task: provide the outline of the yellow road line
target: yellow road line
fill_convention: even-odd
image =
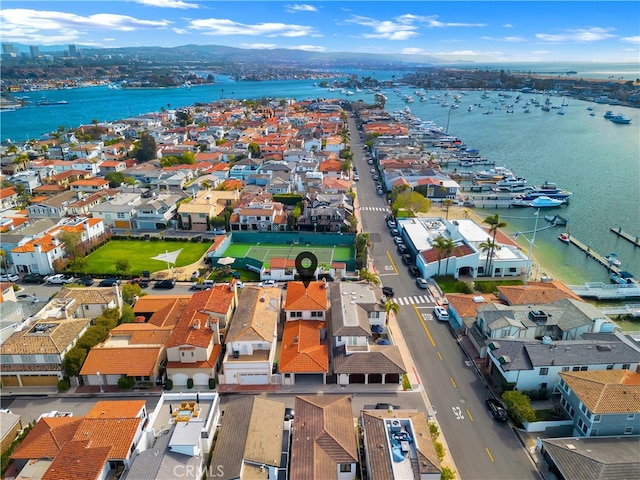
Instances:
[[[451,377],[450,376],[450,380],[453,386],[453,387],[457,389],[457,386],[453,378]]]
[[[415,312],[422,324],[424,329],[426,332],[431,343],[433,347],[436,347],[436,344],[429,330],[426,325],[422,316],[418,310],[415,304],[412,304],[413,308],[414,308]]]
[[[466,412],[472,422],[474,421],[472,416],[468,408],[467,407]]]
[[[440,360],[443,360],[443,358],[440,352],[437,352],[437,354]]]
[[[398,271],[393,260],[389,251],[387,250],[386,252],[389,259],[389,261],[390,261],[395,273],[398,274]]]
[[[490,459],[493,463],[495,463],[494,459],[491,453],[488,448],[485,448],[486,451]]]

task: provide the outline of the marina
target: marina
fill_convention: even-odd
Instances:
[[[630,242],[636,246],[640,247],[640,235],[638,235],[634,236],[622,230],[622,227],[616,228],[618,229],[611,227],[610,231]]]

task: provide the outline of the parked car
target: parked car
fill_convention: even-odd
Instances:
[[[508,419],[508,415],[506,410],[498,400],[493,398],[489,398],[486,400],[486,404],[491,413],[496,420],[502,422],[506,422]]]
[[[142,278],[136,277],[129,281],[130,284],[136,284],[140,286],[142,288],[146,288],[149,286],[150,282],[148,278]]]
[[[120,285],[120,280],[119,280],[115,278],[108,278],[100,281],[99,284],[100,287],[110,287],[114,285]]]
[[[175,286],[175,280],[167,279],[168,280],[164,280],[156,281],[156,282],[153,286],[154,289],[173,289]]]
[[[377,194],[380,195],[384,195],[384,189],[383,191],[380,187],[377,191]]]
[[[284,420],[293,420],[295,417],[295,410],[291,408],[285,408]]]
[[[405,253],[406,254],[402,254],[401,258],[402,262],[406,265],[410,265],[412,261],[411,257],[410,255]]]
[[[402,255],[406,254],[408,250],[406,246],[402,243],[401,243],[397,245],[397,249],[400,254]]]
[[[371,174],[375,174],[376,172],[375,168],[372,168],[371,170],[370,168],[370,172]]]
[[[354,175],[353,180],[357,182],[357,181],[361,180],[360,179],[358,175]]]
[[[89,277],[84,277],[76,279],[75,283],[88,287],[93,285],[94,283],[94,279]]]
[[[368,159],[367,162],[369,165],[373,165],[373,163],[374,163],[372,159]]]
[[[259,283],[259,287],[277,287],[278,285],[277,281],[275,280],[265,280]]]
[[[419,277],[421,273],[417,266],[413,265],[412,265],[408,268],[410,274],[415,277]]]
[[[72,283],[76,280],[75,279],[72,275],[59,274],[55,274],[45,278],[47,284],[68,284]]]
[[[211,280],[205,280],[201,283],[195,282],[191,285],[190,289],[193,290],[209,290],[215,286],[215,282]]]
[[[435,306],[434,309],[433,314],[435,318],[441,321],[447,321],[449,320],[449,316],[448,312],[446,308],[439,306]]]
[[[374,181],[378,181],[379,179],[379,175],[375,174],[374,174],[372,178],[373,178]]]
[[[394,229],[396,229],[397,225],[395,221],[393,220],[388,220],[387,223],[388,227],[393,230]]]
[[[14,282],[18,281],[19,277],[18,275],[11,273],[7,273],[5,274],[0,274],[0,281],[10,282]]]
[[[385,296],[389,297],[393,297],[395,293],[393,288],[391,287],[383,286],[382,288],[382,292]]]
[[[401,237],[397,236],[393,238],[394,243],[397,245],[403,243],[403,239]]]
[[[212,230],[212,233],[215,235],[224,235],[226,234],[226,230],[223,228],[216,228]]]
[[[401,406],[395,405],[388,403],[377,403],[375,407],[375,409],[380,410],[397,410],[402,408]]]
[[[428,283],[425,279],[421,278],[416,278],[416,285],[419,287],[417,288],[426,289],[428,288]]]
[[[45,280],[45,276],[39,273],[28,273],[22,278],[22,282],[25,283],[30,283],[39,284],[44,282]]]
[[[463,207],[469,208],[473,208],[475,207],[475,203],[472,201],[464,201],[463,203]]]
[[[392,228],[391,227],[390,232],[393,237],[399,236],[399,232],[397,228]]]

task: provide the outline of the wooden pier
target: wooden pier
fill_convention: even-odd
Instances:
[[[570,243],[571,243],[577,247],[587,255],[595,260],[607,269],[608,271],[617,275],[620,273],[620,269],[615,266],[610,264],[603,256],[591,249],[591,247],[576,239],[574,236],[570,235],[569,238]]]
[[[617,235],[621,237],[630,242],[636,246],[640,247],[640,236],[634,236],[627,232],[623,231],[621,227],[617,228],[615,228],[611,227],[610,230]]]

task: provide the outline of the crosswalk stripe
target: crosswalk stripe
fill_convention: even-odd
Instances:
[[[430,295],[426,294],[428,295],[411,296],[395,298],[392,301],[402,306],[409,305],[415,305],[429,303],[435,303],[434,299]]]

